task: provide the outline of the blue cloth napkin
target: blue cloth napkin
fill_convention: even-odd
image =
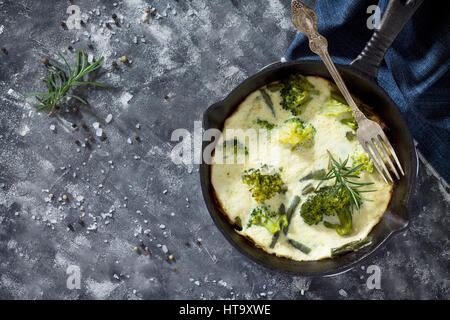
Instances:
[[[378,74],[378,83],[388,93],[404,114],[414,137],[418,143],[417,147],[427,160],[446,181],[450,182],[450,76],[449,72],[450,60],[450,20],[447,15],[450,10],[450,1],[424,1],[399,35],[387,52]],[[346,0],[319,0],[314,8],[318,18],[318,29],[328,40],[330,54],[335,62],[346,64],[352,61],[362,50],[374,31],[366,27],[369,14],[366,9],[375,3],[373,0],[350,1]],[[307,38],[299,33],[286,53],[285,60],[312,59],[320,59],[309,48]],[[386,7],[388,0],[380,0],[378,4],[382,12]]]

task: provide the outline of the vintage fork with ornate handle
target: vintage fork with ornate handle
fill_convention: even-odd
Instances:
[[[353,112],[354,117],[358,125],[357,136],[360,143],[372,160],[377,170],[383,178],[386,183],[394,181],[385,163],[385,160],[397,178],[401,178],[390,156],[391,154],[401,174],[404,175],[403,169],[394,150],[387,137],[378,123],[369,119],[359,110],[334,64],[328,52],[327,46],[328,46],[327,40],[317,32],[317,17],[314,11],[297,0],[292,0],[291,6],[292,12],[292,21],[296,29],[308,36],[310,49],[315,53],[321,57],[331,75]]]

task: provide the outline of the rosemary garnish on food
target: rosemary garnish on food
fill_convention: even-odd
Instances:
[[[317,191],[324,181],[335,179],[334,185],[332,187],[332,192],[329,197],[336,195],[341,195],[347,192],[350,197],[350,208],[355,207],[359,212],[361,200],[369,201],[373,201],[362,196],[362,193],[377,191],[375,190],[361,190],[361,188],[373,184],[373,182],[358,182],[354,180],[360,178],[357,173],[363,164],[360,164],[353,167],[347,166],[349,158],[347,157],[342,163],[334,158],[328,150],[330,160],[329,163],[329,170],[324,178],[320,178],[320,182],[316,188]]]
[[[36,112],[49,111],[49,116],[53,113],[58,105],[64,99],[70,97],[75,99],[84,104],[88,104],[85,100],[77,95],[68,93],[71,88],[73,87],[85,85],[92,85],[105,88],[106,86],[100,83],[92,81],[84,81],[83,79],[87,74],[100,68],[105,57],[102,57],[98,60],[91,63],[88,63],[86,55],[83,49],[77,49],[75,65],[73,71],[70,67],[66,59],[62,54],[58,52],[58,56],[63,60],[66,70],[64,70],[55,64],[46,63],[46,65],[51,72],[49,76],[41,78],[45,84],[48,92],[34,92],[27,95],[26,97],[34,97],[40,102],[36,106]]]

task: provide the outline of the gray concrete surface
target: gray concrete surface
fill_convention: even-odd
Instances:
[[[411,213],[411,225],[407,231],[395,237],[364,264],[342,275],[329,278],[305,278],[280,274],[254,264],[231,247],[214,225],[203,203],[196,166],[177,166],[170,161],[169,155],[174,143],[169,140],[175,128],[185,128],[191,131],[207,106],[222,98],[241,81],[269,63],[279,60],[295,35],[290,23],[289,1],[279,0],[148,1],[140,0],[112,1],[0,1],[0,47],[7,47],[8,54],[0,53],[0,299],[365,299],[449,298],[449,189],[421,162],[416,198],[418,211]],[[43,88],[36,75],[45,71],[40,58],[55,59],[57,50],[73,59],[74,54],[68,51],[68,46],[83,47],[94,57],[104,56],[106,60],[96,79],[108,85],[108,89],[85,88],[78,91],[90,104],[70,103],[53,117],[35,112],[23,95]],[[84,26],[80,29],[64,30],[59,23],[68,19],[67,7],[73,3],[80,7]],[[366,284],[368,265],[378,265],[381,271],[381,289],[369,289]],[[95,135],[93,122],[99,122],[107,140],[98,139],[88,147],[77,146],[76,141],[83,143],[89,135]],[[81,289],[69,289],[67,283],[69,266],[79,267]],[[144,7],[156,7],[157,16],[142,24]],[[141,242],[151,250],[151,255],[133,251]],[[131,62],[128,67],[118,60],[125,54]],[[120,18],[120,27],[116,26],[111,18],[113,12]],[[114,117],[110,124],[104,121],[109,113]],[[80,110],[75,113],[70,111],[75,104]],[[65,193],[69,201],[58,201]],[[118,71],[110,64],[117,60]],[[80,128],[84,122],[90,131]],[[86,226],[76,223],[81,218]]]

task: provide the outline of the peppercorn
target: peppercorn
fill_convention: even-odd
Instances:
[[[88,48],[93,49],[93,47],[92,43],[89,43],[87,44]]]
[[[68,223],[70,224],[67,225],[70,230],[70,231],[74,232],[75,230],[72,224]]]
[[[136,253],[141,254],[141,251],[140,250],[136,245],[133,249]]]
[[[63,29],[67,30],[68,29],[66,24],[64,23],[66,22],[61,22],[60,24],[62,28],[63,26]]]
[[[73,49],[73,48],[70,44],[68,47],[69,52],[70,51],[74,50]]]
[[[111,63],[114,68],[118,69],[118,65],[116,61],[112,61],[112,63]]]
[[[111,25],[108,23],[106,23],[105,26],[109,29],[111,29]]]
[[[112,17],[113,19],[117,19],[117,15],[114,13],[113,12]]]
[[[83,228],[85,225],[85,224],[83,220],[81,219],[78,220],[78,224],[80,224]]]
[[[76,129],[77,128],[77,124],[73,123],[72,126],[72,128]]]
[[[46,58],[42,58],[41,60],[44,65],[49,65],[49,60]]]
[[[5,54],[7,55],[8,53],[7,49],[4,47],[3,46],[0,50]]]
[[[169,95],[166,94],[164,97],[165,100],[168,100],[169,99]]]
[[[75,140],[75,143],[79,146],[81,146],[81,142],[79,140]]]
[[[83,122],[82,127],[83,129],[88,130],[88,126],[84,123]]]
[[[80,24],[83,26],[85,26],[85,22],[82,20],[80,20]]]
[[[135,136],[135,140],[139,142],[141,142],[141,138],[139,136]]]

